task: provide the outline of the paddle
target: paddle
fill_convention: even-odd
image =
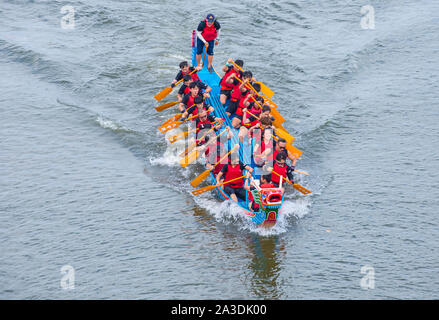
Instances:
[[[180,102],[178,101],[172,101],[174,102],[170,102],[159,106],[154,109],[159,112],[160,112],[173,106],[177,104],[178,103]]]
[[[173,88],[179,84],[179,83],[183,81],[184,77],[182,79],[177,82],[172,86],[167,87],[153,97],[158,101],[160,101],[165,97],[171,92],[172,92]],[[190,75],[197,71],[197,69],[194,69],[193,71],[188,74]]]
[[[263,83],[261,82],[255,82],[258,83],[261,85],[261,90],[265,96],[269,97],[270,99],[274,94],[274,92]],[[244,70],[231,59],[229,59],[230,62],[242,72],[244,72]]]
[[[294,184],[288,179],[282,176],[273,170],[272,173],[274,173],[280,177],[283,177],[284,180],[293,185],[294,188],[300,192],[304,194],[308,194],[312,192],[299,184]]]
[[[299,159],[301,155],[303,152],[292,145],[287,143],[286,145],[286,149],[293,154],[296,159]],[[274,136],[273,136],[276,141],[280,140],[279,139],[278,137]]]
[[[285,120],[275,108],[271,108],[271,113],[275,119],[276,120],[272,124],[281,125]],[[257,95],[262,97],[253,87],[250,83],[248,83],[246,84],[247,88],[252,89]],[[253,99],[256,104],[262,109],[262,107],[259,102],[254,99]],[[235,75],[235,79],[236,79],[241,83],[243,83],[243,81],[237,77]]]
[[[163,125],[158,128],[161,133],[165,133],[168,131],[178,127],[183,123],[194,118],[198,117],[198,115],[193,116],[189,117],[183,121],[172,121],[167,123]]]
[[[206,170],[198,176],[193,180],[190,183],[192,187],[196,187],[209,176],[210,172],[229,155],[233,152],[237,150],[239,148],[239,144],[238,144],[231,150],[214,165],[209,169]]]
[[[181,132],[173,136],[168,137],[168,140],[171,142],[169,143],[173,143],[177,141],[187,137],[191,132],[195,132],[195,130],[189,130],[187,131]]]
[[[225,182],[219,183],[215,185],[212,185],[208,186],[192,191],[193,196],[194,195],[198,195],[212,190],[222,185],[238,180],[243,178],[247,175],[243,175],[243,176],[236,178],[230,180]]]

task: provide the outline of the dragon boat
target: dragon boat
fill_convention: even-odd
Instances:
[[[222,125],[229,126],[234,135],[228,140],[228,150],[232,150],[234,146],[239,145],[239,156],[242,163],[249,165],[253,168],[252,179],[256,184],[256,188],[251,191],[255,203],[258,204],[258,211],[253,211],[249,209],[249,191],[246,191],[246,200],[238,199],[238,205],[242,210],[243,214],[250,218],[256,226],[268,228],[273,227],[278,220],[281,208],[284,201],[284,196],[280,188],[264,188],[262,189],[257,186],[262,173],[261,168],[256,165],[252,157],[255,140],[244,139],[242,144],[238,137],[238,131],[232,126],[231,121],[226,113],[228,101],[224,107],[220,101],[220,84],[221,78],[212,65],[213,72],[209,72],[207,68],[207,58],[205,54],[202,63],[203,69],[197,72],[197,74],[201,81],[211,87],[210,97],[204,99],[207,104],[214,107],[214,113],[215,117],[225,119]],[[217,186],[217,182],[215,177],[211,171],[210,176],[212,185],[210,190],[215,190],[218,198],[225,201],[230,200],[230,196],[225,192],[223,186]],[[196,58],[196,38],[195,29],[192,33],[192,65],[197,65]],[[290,144],[286,147],[298,159],[302,152]],[[269,105],[272,109],[277,107],[269,98],[264,96],[265,104]],[[294,187],[303,193],[310,193],[307,189],[295,184]],[[281,117],[275,109],[273,110]]]

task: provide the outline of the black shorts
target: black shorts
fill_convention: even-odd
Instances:
[[[235,101],[230,100],[229,103],[228,107],[226,111],[231,114],[234,114],[236,111],[239,105],[239,100]]]
[[[239,198],[244,201],[246,200],[246,190],[242,188],[232,188],[229,186],[225,186],[224,189],[225,192],[230,195],[233,193]]]
[[[236,118],[240,120],[241,122],[243,120],[243,116],[241,115],[235,114],[233,118]]]
[[[227,99],[230,99],[232,90],[221,90],[220,93],[222,95],[226,95]]]

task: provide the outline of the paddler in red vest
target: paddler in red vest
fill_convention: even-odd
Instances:
[[[253,157],[254,161],[257,166],[262,167],[268,162],[272,162],[273,158],[272,153],[273,155],[273,140],[272,131],[270,127],[262,131],[262,137],[261,141],[256,141],[254,146]]]
[[[197,133],[202,130],[211,128],[214,122],[222,121],[224,119],[216,117],[210,114],[203,108],[197,112],[198,116],[195,120],[196,131]]]
[[[190,93],[190,87],[189,87],[192,82],[195,82],[196,84],[199,88],[200,92],[204,92],[202,93],[207,94],[213,89],[211,87],[203,83],[202,81],[198,80],[194,81],[190,75],[185,75],[184,77],[183,84],[180,88],[177,95],[177,99],[181,102],[183,97],[187,94]]]
[[[183,97],[181,102],[179,105],[179,109],[182,113],[183,112],[194,105],[194,99],[198,96],[202,97],[203,99],[203,95],[199,92],[201,91],[195,82],[193,82],[189,84],[190,92],[184,96]]]
[[[276,157],[274,162],[273,167],[268,167],[264,168],[264,171],[273,173],[271,175],[272,184],[273,184],[277,187],[279,186],[280,180],[280,176],[287,178],[293,183],[294,183],[293,179],[294,179],[293,175],[294,167],[290,166],[286,163],[286,157],[285,153],[278,153]]]
[[[252,190],[256,189],[256,187],[252,185],[251,187],[249,184],[250,179],[247,179],[245,183],[244,189],[248,191],[249,193],[248,192],[249,209],[253,211],[259,211],[259,205],[254,202],[254,198],[251,192]],[[259,188],[264,189],[278,188],[275,185],[271,183],[271,175],[269,174],[267,175],[261,175]],[[281,188],[282,193],[284,192],[284,188]]]
[[[223,68],[223,70],[225,73],[223,77],[220,82],[221,89],[220,90],[220,101],[223,106],[225,105],[227,100],[231,98],[231,94],[232,90],[234,87],[233,83],[229,84],[227,80],[232,79],[236,76],[241,79],[241,71],[237,67],[232,64],[233,59],[229,59],[227,63]],[[235,64],[241,67],[242,68],[244,64],[243,60],[236,59]]]
[[[263,100],[263,98],[258,96],[256,98],[251,92],[243,102],[243,106],[242,113],[243,113],[241,126],[239,130],[238,136],[242,144],[244,137],[248,136],[249,129],[253,127],[259,123],[259,119],[255,117],[261,117],[262,111],[260,107],[261,103],[260,100]],[[258,105],[253,101],[249,103],[250,98],[254,99],[254,100],[258,101]]]
[[[213,14],[208,14],[206,18],[199,23],[197,30],[197,51],[196,56],[197,66],[200,66],[201,56],[205,46],[207,44],[208,69],[211,74],[213,71],[212,64],[214,52],[213,53],[214,46],[219,44],[220,36],[220,30],[221,26]]]
[[[292,166],[296,167],[297,158],[290,152],[286,149],[286,145],[287,143],[285,139],[281,138],[279,138],[278,141],[274,141],[273,144],[274,142],[273,160],[274,158],[275,160],[278,153],[283,153],[287,156],[286,157],[290,159],[292,163]]]
[[[211,113],[215,111],[214,107],[208,105],[204,103],[204,100],[202,96],[199,95],[194,98],[194,104],[190,107],[185,110],[182,115],[181,121],[185,120],[188,116],[195,116],[199,114],[201,114],[196,118],[194,118],[193,121],[199,121],[199,117],[200,117],[203,110]]]
[[[177,82],[184,78],[185,75],[189,75],[192,71],[197,70],[189,76],[195,81],[200,79],[197,74],[197,71],[201,70],[201,67],[190,67],[187,61],[184,61],[179,64],[180,70],[174,80],[172,81],[171,86],[172,87],[174,87],[176,82]]]
[[[255,95],[260,88],[260,84],[254,84],[253,87],[256,91],[252,89],[247,88],[247,84],[250,84],[253,77],[251,71],[245,71],[242,76],[242,81],[239,81],[235,78],[232,79],[234,85],[234,89],[232,90],[231,97],[228,108],[226,111],[229,116],[233,114],[232,121],[232,126],[238,130],[241,124],[243,117],[243,109],[249,106],[250,102],[256,101],[252,97],[248,98],[249,94]],[[243,102],[246,101],[246,104]]]
[[[253,170],[249,165],[246,165],[241,162],[237,153],[236,152],[232,154],[229,164],[224,165],[220,172],[218,173],[217,180],[219,183],[237,178],[244,176],[243,171],[247,170],[250,175]],[[239,179],[224,185],[223,187],[225,192],[230,195],[230,197],[233,201],[238,202],[238,198],[244,201],[246,200],[246,190],[243,188],[244,184],[244,178]]]

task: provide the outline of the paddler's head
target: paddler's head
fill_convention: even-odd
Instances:
[[[179,64],[180,69],[183,74],[187,74],[189,71],[189,65],[187,61],[184,61]]]
[[[202,122],[207,120],[207,111],[204,109],[203,109],[198,112],[198,113],[200,121],[202,121]]]
[[[272,124],[272,122],[270,118],[268,117],[261,117],[260,120],[260,125],[261,129],[265,129],[270,127]]]
[[[193,81],[192,77],[188,74],[186,74],[183,79],[184,84],[187,86],[189,86]]]
[[[200,96],[196,96],[194,99],[194,103],[197,107],[198,109],[202,109],[204,105],[203,100],[204,99]],[[204,108],[203,110],[205,111]]]
[[[271,109],[268,105],[263,105],[262,108],[262,112],[261,117],[263,116],[270,117]]]
[[[261,176],[260,180],[261,184],[267,184],[271,182],[271,174],[266,174],[268,175],[261,175]]]
[[[261,89],[261,87],[259,83],[254,83],[253,86],[254,90],[252,90],[255,95],[257,94],[255,93],[259,93]]]
[[[210,27],[214,24],[215,20],[215,16],[212,14],[208,14],[206,18],[206,23],[208,27]]]
[[[250,81],[251,80],[253,76],[251,71],[245,71],[243,74],[242,79],[243,81],[246,80]]]
[[[229,157],[230,158],[230,162],[232,165],[236,165],[240,163],[239,152],[237,151],[235,151],[231,153]]]
[[[242,60],[238,59],[239,60],[235,60],[235,64],[240,67],[241,67],[242,70],[244,63]],[[234,66],[234,70],[237,72],[241,71],[240,70],[238,67]]]
[[[284,153],[285,151],[286,153],[286,145],[287,143],[285,139],[281,138],[279,138],[278,142],[276,144],[276,151]]]
[[[197,96],[199,92],[199,88],[195,82],[191,82],[189,86],[190,90],[192,96]]]
[[[282,167],[286,165],[286,155],[283,153],[278,153],[275,160],[278,166]]]

